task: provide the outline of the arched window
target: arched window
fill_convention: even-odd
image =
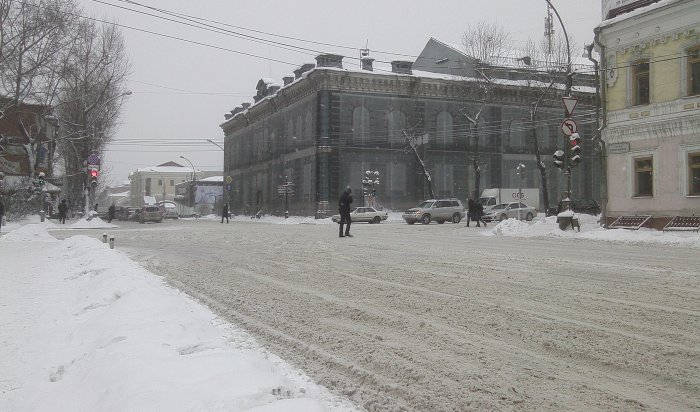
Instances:
[[[301,115],[298,115],[296,121],[296,125],[295,134],[296,142],[299,143],[304,140],[303,128],[303,124]]]
[[[312,115],[310,110],[306,112],[305,121],[305,138],[309,141],[313,141],[315,137],[315,131],[312,124]]]
[[[289,120],[287,123],[287,129],[286,133],[285,140],[286,145],[290,145],[294,144],[294,124],[293,120]]]
[[[388,139],[389,143],[400,143],[404,141],[403,131],[406,127],[406,117],[404,113],[399,111],[391,111],[388,116]]]
[[[353,111],[353,121],[352,126],[353,136],[353,140],[358,141],[367,141],[370,137],[370,119],[369,110],[363,106],[358,106]]]
[[[449,145],[454,142],[453,131],[453,119],[451,114],[446,111],[442,111],[437,115],[436,124],[436,139],[438,144],[445,145]]]
[[[525,147],[525,126],[523,122],[519,120],[513,120],[510,124],[510,148],[521,148]]]

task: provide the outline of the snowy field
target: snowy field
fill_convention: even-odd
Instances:
[[[464,224],[408,225],[395,212],[381,225],[353,224],[353,238],[337,239],[337,226],[328,219],[235,217],[230,224],[220,224],[217,216],[143,225],[116,221],[115,228],[101,229],[102,222],[81,222],[52,230],[51,223],[8,232],[0,239],[0,258],[11,262],[12,275],[0,277],[1,341],[11,350],[0,358],[0,410],[54,410],[58,398],[68,410],[351,410],[345,399],[366,410],[696,410],[700,408],[700,236],[697,233],[601,230],[594,217],[582,216],[582,232],[561,232],[551,217],[530,222],[506,221],[486,228],[464,227]],[[103,231],[116,237],[116,251],[98,241]],[[164,286],[162,280],[195,298],[198,304],[177,290]],[[126,259],[127,254],[148,271]]]

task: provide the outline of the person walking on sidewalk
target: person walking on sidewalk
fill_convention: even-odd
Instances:
[[[68,211],[68,207],[65,199],[63,199],[59,205],[58,207],[59,213],[59,219],[60,223],[65,224],[66,216]]]
[[[477,210],[476,205],[476,201],[475,203],[473,199],[468,199],[467,218],[466,228],[470,226],[470,221],[475,220],[478,224],[478,221],[475,215]]]
[[[229,211],[228,204],[224,204],[222,211],[222,217],[221,222],[223,225],[224,219],[225,217],[226,221],[227,225],[229,222]]]
[[[350,214],[350,206],[353,201],[352,192],[350,186],[347,186],[345,190],[342,194],[339,200],[339,212],[340,216],[339,233],[339,238],[346,237],[353,237],[350,233],[350,228],[352,221]],[[346,227],[344,232],[343,229],[345,223]]]
[[[3,219],[5,212],[5,208],[1,198],[0,200],[0,231],[1,231],[3,220]]]

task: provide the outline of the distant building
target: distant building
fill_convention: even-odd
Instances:
[[[253,106],[246,102],[225,115],[226,120],[221,126],[225,134],[224,175],[231,180],[228,196],[233,211],[262,210],[267,213],[283,214],[285,209],[284,181],[293,182],[293,192],[289,198],[289,212],[298,215],[314,215],[317,210],[335,210],[338,197],[347,184],[353,188],[356,206],[362,206],[362,180],[366,170],[380,171],[377,200],[385,207],[400,211],[430,196],[418,159],[408,151],[404,132],[411,136],[431,176],[435,197],[456,197],[463,200],[472,194],[476,184],[472,161],[476,152],[473,136],[478,135],[480,179],[479,188],[502,187],[541,187],[529,120],[531,104],[539,99],[547,85],[533,80],[534,68],[526,67],[520,59],[512,59],[510,66],[488,67],[494,77],[489,84],[477,69],[481,67],[477,61],[455,48],[431,38],[416,61],[393,61],[390,68],[374,67],[373,59],[366,57],[356,64],[343,64],[343,56],[328,54],[317,55],[316,64],[305,64],[294,71],[294,77],[284,77],[282,87],[269,79],[259,80]],[[560,99],[563,87],[563,75],[539,106],[536,128],[542,160],[546,163],[551,205],[566,186],[566,179],[550,162],[552,153],[565,144],[560,127],[565,115]],[[589,67],[588,72],[575,75],[575,96],[579,98],[579,108],[575,115],[583,140],[592,138],[594,87]],[[572,180],[574,191],[582,197],[597,197],[600,173],[591,158],[598,155],[584,144],[584,161],[574,172]],[[524,181],[516,175],[516,166],[523,162],[529,170]],[[468,119],[481,110],[481,116],[476,128]],[[486,86],[490,91],[485,98],[483,91]]]
[[[605,74],[602,79],[606,125],[602,135],[607,147],[608,214],[610,219],[630,214],[653,215],[655,227],[661,227],[675,215],[700,215],[700,36],[700,0],[636,1],[617,1],[603,0],[604,20],[596,30],[596,45],[602,56],[602,65]]]
[[[142,206],[144,203],[144,196],[153,196],[157,201],[170,200],[175,200],[177,184],[217,174],[220,175],[220,171],[218,172],[194,170],[190,167],[186,167],[171,161],[159,165],[138,169],[129,175],[130,187],[130,198],[129,202],[131,206]]]

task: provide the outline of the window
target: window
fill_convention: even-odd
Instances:
[[[510,148],[525,148],[525,134],[524,132],[525,126],[523,122],[519,120],[513,120],[510,124]]]
[[[388,124],[388,131],[389,143],[402,143],[404,140],[403,130],[406,128],[406,118],[405,114],[399,111],[393,111],[389,113]]]
[[[633,74],[633,105],[643,105],[648,104],[650,100],[649,67],[649,63],[648,59],[643,61],[639,61],[633,64],[632,68]]]
[[[700,47],[696,47],[688,51],[688,95],[700,95]]]
[[[653,196],[653,157],[646,157],[634,159],[635,185],[635,196],[640,197],[649,196]]]
[[[700,196],[700,153],[693,153],[688,155],[688,174],[689,178],[688,185],[688,194],[692,196]]]
[[[170,185],[171,187],[175,185],[174,181],[175,182],[172,178],[170,181]]]
[[[436,125],[436,129],[437,141],[441,144],[449,145],[453,143],[453,120],[452,115],[448,112],[444,111],[437,114]]]
[[[353,139],[361,141],[369,139],[370,135],[370,117],[369,110],[362,106],[360,106],[353,109]]]
[[[158,186],[163,186],[163,181],[162,179],[158,179]]]

